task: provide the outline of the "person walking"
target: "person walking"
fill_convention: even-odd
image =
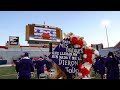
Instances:
[[[29,54],[26,52],[25,51],[23,58],[21,58],[21,59],[16,65],[16,71],[18,74],[18,79],[31,79],[31,72],[33,75],[34,71],[34,66],[32,61],[29,57]]]
[[[40,79],[40,77],[39,77],[41,73],[44,73],[45,67],[44,68],[45,64],[47,64],[48,61],[44,59],[44,58],[40,56],[39,60],[36,61],[35,67],[37,70],[37,78]]]
[[[109,52],[107,58],[107,62],[106,60],[105,66],[107,69],[107,79],[119,79],[119,67],[118,64],[119,66],[119,61],[117,60],[116,59],[113,53],[114,52]]]

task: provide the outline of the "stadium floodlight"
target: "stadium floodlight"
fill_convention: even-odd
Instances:
[[[103,20],[102,23],[103,26],[105,27],[107,40],[108,46],[109,48],[109,43],[107,29],[108,31],[107,27],[110,25],[110,21],[108,20]]]

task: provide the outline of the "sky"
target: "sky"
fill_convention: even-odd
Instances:
[[[109,46],[111,47],[116,45],[120,40],[120,11],[0,11],[0,45],[3,46],[5,45],[6,41],[10,40],[9,39],[9,36],[19,36],[20,38],[20,44],[23,45],[28,45],[27,42],[26,40],[25,42],[25,35],[26,25],[29,24],[44,24],[44,20],[46,24],[46,25],[59,27],[60,28],[66,33],[72,32],[76,35],[83,36],[85,41],[86,41],[88,46],[92,44],[96,44],[103,43],[104,47],[107,47],[107,43],[106,30],[104,26],[100,23],[104,20],[108,20],[110,23],[107,27],[108,36]]]

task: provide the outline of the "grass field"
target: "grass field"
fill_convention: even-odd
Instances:
[[[0,79],[17,79],[17,74],[14,67],[0,67]]]
[[[15,67],[0,67],[0,79],[17,79],[17,74],[15,70]],[[34,79],[38,77],[36,76],[34,77],[31,78]]]
[[[0,67],[0,79],[17,79],[17,74],[15,70],[15,67]],[[101,79],[100,76],[101,75],[98,75],[96,76],[93,71],[91,74],[92,77],[96,77],[93,79]],[[36,79],[37,78],[36,74],[34,78],[33,76],[32,79]]]

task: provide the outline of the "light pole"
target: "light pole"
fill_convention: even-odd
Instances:
[[[107,40],[108,47],[109,49],[109,42],[108,38],[107,27],[110,23],[110,21],[108,20],[103,20],[102,23],[103,26],[105,27]]]
[[[108,46],[109,49],[109,42],[108,37],[107,28],[105,24],[106,34]]]

